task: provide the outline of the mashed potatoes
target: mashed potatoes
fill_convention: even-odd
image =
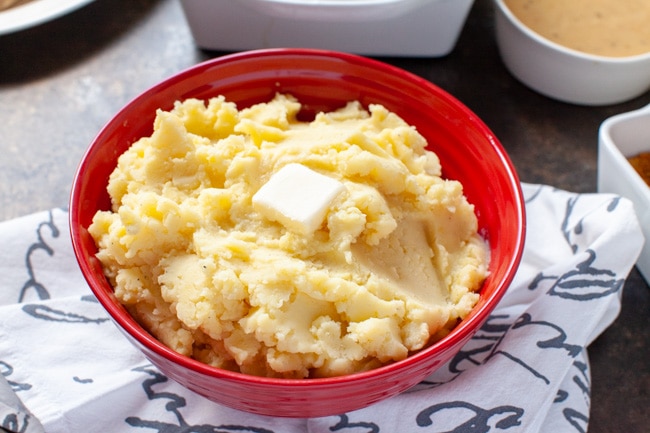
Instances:
[[[98,256],[119,300],[141,324],[166,345],[180,353],[218,367],[256,375],[293,378],[333,376],[369,369],[404,358],[450,331],[475,305],[480,287],[487,274],[488,249],[477,231],[477,219],[458,182],[441,179],[439,159],[426,149],[423,137],[396,115],[375,104],[366,111],[356,101],[335,112],[318,114],[311,123],[296,120],[301,104],[289,95],[277,95],[272,101],[241,110],[220,96],[205,102],[193,99],[177,102],[172,111],[158,111],[152,136],[142,138],[121,156],[108,184],[113,210],[97,212],[89,229],[98,246]],[[328,177],[334,187],[325,199],[316,187],[310,224],[292,224],[281,217],[289,212],[278,207],[275,218],[267,207],[254,205],[256,194],[289,164],[297,164],[313,175]],[[292,190],[312,181],[296,178],[275,191],[277,203],[294,196]]]

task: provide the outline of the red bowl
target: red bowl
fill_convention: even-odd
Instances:
[[[89,147],[80,164],[74,180],[69,211],[72,242],[80,268],[94,294],[126,337],[155,365],[170,378],[217,403],[257,414],[290,417],[312,417],[336,414],[361,408],[395,395],[415,385],[454,356],[482,325],[505,293],[515,274],[523,252],[525,232],[525,208],[518,178],[511,162],[496,137],[477,116],[456,99],[430,82],[403,70],[375,60],[344,53],[306,49],[274,49],[244,52],[221,57],[197,65],[175,75],[146,91],[126,105],[101,131]],[[211,367],[170,350],[141,327],[117,301],[95,255],[97,248],[87,230],[96,211],[109,209],[110,202],[106,187],[109,175],[115,167],[118,156],[140,137],[151,134],[156,108],[171,109],[174,101],[192,97],[203,99],[222,94],[242,107],[270,100],[276,92],[292,93],[304,104],[306,112],[338,108],[350,100],[358,100],[363,104],[380,103],[416,127],[440,158],[444,177],[460,181],[470,202],[474,204],[481,232],[489,244],[491,253],[490,274],[480,291],[480,300],[469,315],[448,336],[404,360],[369,371],[339,377],[311,379],[280,379],[257,377]]]

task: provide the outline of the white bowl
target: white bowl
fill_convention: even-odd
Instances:
[[[204,49],[224,51],[239,51],[263,48],[282,48],[289,47],[316,48],[349,52],[367,55],[438,57],[446,55],[454,48],[474,0],[236,0],[181,0],[182,7],[196,44]]]
[[[650,53],[626,57],[608,57],[588,54],[562,46],[541,36],[527,27],[508,9],[503,0],[494,0],[496,38],[501,57],[506,67],[516,78],[529,87],[546,96],[565,102],[583,105],[606,105],[622,102],[638,96],[650,89]]]
[[[634,204],[636,213],[641,225],[646,240],[650,240],[650,188],[632,166],[627,158],[643,152],[650,152],[650,104],[643,108],[614,116],[607,119],[602,123],[599,132],[598,165],[598,192],[614,193],[630,199]],[[646,281],[650,283],[650,242],[646,242],[636,265]]]

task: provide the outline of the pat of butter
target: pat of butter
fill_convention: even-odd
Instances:
[[[262,186],[252,198],[253,208],[270,220],[277,221],[284,225],[287,229],[304,234],[310,234],[320,227],[333,201],[345,188],[343,184],[337,180],[314,171],[300,164],[293,163],[285,166],[272,176],[268,182]]]

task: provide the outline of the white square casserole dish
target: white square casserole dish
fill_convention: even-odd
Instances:
[[[629,157],[645,152],[650,152],[650,104],[642,108],[608,118],[601,125],[599,132],[598,163],[598,192],[614,193],[630,199],[634,204],[635,210],[645,237],[646,243],[637,262],[637,266],[646,281],[650,283],[650,242],[646,242],[650,239],[650,188],[629,162]]]
[[[203,49],[223,51],[240,51],[253,49],[294,47],[299,48],[316,48],[349,52],[366,55],[387,56],[442,57],[453,50],[474,0],[181,0],[182,7],[196,44]]]

